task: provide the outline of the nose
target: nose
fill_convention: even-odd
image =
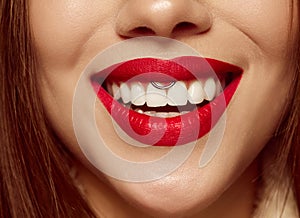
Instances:
[[[200,1],[192,0],[127,0],[122,6],[119,11],[116,22],[116,32],[121,36],[126,38],[150,35],[160,36],[174,38],[178,36],[199,34],[208,31],[212,24],[212,17],[207,7],[204,6]]]

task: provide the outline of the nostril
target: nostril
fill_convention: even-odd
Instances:
[[[140,26],[142,27],[138,27],[130,31],[130,34],[133,35],[155,35],[155,32],[151,29],[145,26]]]
[[[184,32],[188,32],[193,30],[197,30],[198,29],[197,25],[194,24],[189,22],[181,22],[179,23],[174,27],[172,32],[175,33]]]

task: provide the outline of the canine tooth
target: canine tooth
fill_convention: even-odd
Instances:
[[[143,85],[139,82],[134,82],[133,84],[132,82],[131,89],[131,100],[132,104],[137,105],[135,106],[140,106],[145,104],[145,90]]]
[[[216,96],[218,96],[221,92],[222,94],[223,89],[220,81],[218,81],[220,80],[216,81]]]
[[[201,82],[196,80],[191,83],[189,88],[188,91],[188,100],[193,104],[197,104],[201,103],[204,99],[205,95]]]
[[[129,86],[125,83],[121,83],[120,89],[120,93],[123,101],[125,104],[129,103],[131,100],[131,92]]]
[[[115,83],[113,83],[112,86],[112,92],[114,99],[118,100],[119,99],[121,98],[121,95],[119,86]]]
[[[169,87],[168,94],[168,104],[172,106],[186,105],[187,103],[187,94],[188,96],[187,89],[185,83],[181,81],[177,81],[170,89]]]
[[[213,100],[214,96],[215,98],[216,90],[216,86],[215,82],[213,78],[208,78],[210,79],[207,79],[204,86],[204,90],[206,94],[206,95],[205,99],[209,101]]]
[[[154,87],[150,82],[147,87],[146,94],[146,103],[148,107],[156,107],[165,106],[167,103],[166,91],[164,90],[158,89]]]
[[[225,78],[221,80],[221,83],[220,81],[223,91],[225,89],[226,83]]]

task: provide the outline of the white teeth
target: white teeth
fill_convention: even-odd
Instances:
[[[137,105],[135,106],[140,106],[144,105],[146,101],[145,94],[145,90],[143,85],[139,82],[133,82],[131,86],[131,100],[132,104]]]
[[[223,90],[222,85],[219,80],[218,82],[217,80],[216,85],[216,96],[217,96],[221,93],[222,93]]]
[[[158,89],[154,87],[150,82],[147,87],[146,94],[146,103],[148,107],[157,107],[166,106],[168,101],[167,102],[166,90]]]
[[[197,104],[201,103],[204,99],[205,95],[202,85],[200,81],[195,81],[191,83],[189,88],[188,91],[188,99],[191,104]]]
[[[226,83],[225,79],[222,79],[224,80],[219,81],[221,85],[223,90],[225,89]]]
[[[208,78],[210,79],[207,79],[204,85],[204,90],[206,94],[206,95],[205,99],[209,101],[210,101],[215,97],[216,91],[216,84],[213,78]]]
[[[177,106],[186,105],[187,103],[187,89],[185,83],[181,81],[177,81],[170,89],[169,87],[168,94],[168,104],[172,106]]]
[[[169,117],[169,113],[167,112],[157,112],[156,115],[156,117],[159,117],[164,118]]]
[[[122,99],[125,104],[129,103],[131,100],[131,92],[129,86],[125,83],[121,83],[120,90],[121,97]]]
[[[216,81],[212,78],[208,78],[206,81],[202,81],[196,80],[186,83],[182,81],[178,81],[170,88],[165,90],[156,88],[150,83],[133,82],[131,83],[121,83],[119,87],[116,83],[113,83],[107,87],[108,90],[116,100],[122,99],[124,104],[132,103],[132,104],[137,106],[141,106],[146,104],[149,107],[162,107],[167,105],[174,106],[182,106],[186,105],[188,100],[192,104],[199,104],[206,100],[211,101],[218,95],[223,91],[225,84],[224,80],[220,81]],[[165,114],[158,114],[158,116],[168,116]],[[189,84],[187,89],[187,84]]]
[[[149,116],[156,116],[156,112],[154,111],[147,111],[145,112],[143,113]]]
[[[113,83],[112,85],[112,89],[113,97],[117,100],[121,98],[120,90],[119,86],[116,85],[118,84]]]
[[[145,113],[144,112],[144,111],[140,109],[136,109],[135,111],[141,114]]]
[[[174,117],[186,114],[187,113],[191,111],[185,111],[180,113],[178,112],[163,112],[147,111],[143,112],[142,110],[134,110],[137,112],[141,114],[143,114],[153,117],[167,118]]]
[[[179,112],[169,112],[169,117],[175,117],[181,115]]]

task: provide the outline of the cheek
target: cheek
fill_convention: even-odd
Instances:
[[[64,141],[71,141],[67,144],[77,145],[76,138],[74,135],[72,121],[72,101],[76,85],[81,73],[87,64],[95,54],[91,50],[91,46],[87,49],[85,45],[90,39],[94,33],[103,29],[108,30],[109,18],[108,14],[114,14],[112,5],[104,2],[99,4],[99,1],[74,0],[70,1],[65,0],[57,1],[48,1],[30,0],[30,13],[31,25],[36,49],[38,55],[40,83],[42,95],[46,112],[54,128]],[[104,31],[102,35],[102,40],[98,40],[97,48],[97,52],[108,43],[103,40]]]
[[[109,23],[107,14],[113,14],[112,8],[106,3],[100,4],[95,1],[88,1],[82,0],[68,1],[64,0],[58,1],[44,1],[32,0],[30,10],[32,29],[34,36],[35,42],[41,61],[46,67],[51,66],[51,69],[70,69],[77,64],[80,59],[82,54],[85,49],[85,45],[97,30],[99,31],[105,27]]]
[[[289,23],[292,13],[288,1],[280,0],[256,0],[252,1],[226,1],[221,4],[217,3],[220,1],[212,1],[212,7],[215,8],[216,17],[219,17],[241,31],[245,37],[258,47],[263,52],[272,56],[286,52],[286,44],[288,43]]]
[[[232,166],[241,166],[254,159],[268,142],[274,133],[286,106],[289,95],[289,90],[292,80],[292,73],[286,73],[286,71],[282,64],[276,64],[265,61],[264,65],[254,65],[247,73],[244,77],[232,105],[229,109],[228,114],[227,131],[224,135],[223,143],[228,146],[225,157],[227,162],[233,161]]]
[[[76,86],[77,80],[65,76],[62,72],[60,76],[58,76],[54,73],[47,73],[40,69],[41,74],[40,79],[40,87],[44,108],[48,118],[51,124],[62,140],[72,141],[73,146],[77,144],[75,138],[73,130],[72,117],[72,101],[74,90]]]

